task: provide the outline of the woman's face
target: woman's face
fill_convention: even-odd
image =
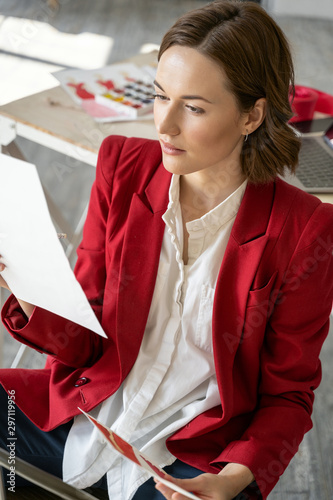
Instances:
[[[240,155],[244,139],[246,116],[242,116],[237,106],[235,97],[227,89],[227,79],[219,65],[193,48],[178,46],[172,46],[163,53],[159,62],[155,82],[155,91],[154,118],[163,154],[163,163],[166,169],[172,173],[183,175],[198,172],[206,174],[211,174],[229,171],[236,175],[240,175]]]

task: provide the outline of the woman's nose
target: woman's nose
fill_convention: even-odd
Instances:
[[[155,125],[158,133],[164,135],[178,135],[180,131],[179,117],[176,110],[171,107],[165,107],[159,110],[153,114],[155,114]]]

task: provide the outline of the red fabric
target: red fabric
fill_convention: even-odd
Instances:
[[[321,370],[318,356],[327,332],[333,292],[333,207],[279,180],[263,186],[248,185],[230,237],[216,286],[213,315],[213,347],[221,404],[196,418],[167,441],[167,446],[176,457],[204,471],[217,472],[225,462],[237,462],[248,466],[254,473],[261,492],[251,493],[250,498],[266,498],[297,449],[304,433],[310,429],[313,392],[320,382]],[[6,389],[16,391],[16,403],[41,428],[49,430],[79,414],[78,405],[87,412],[115,392],[129,372],[138,354],[148,314],[156,277],[164,227],[161,217],[167,206],[170,175],[161,164],[161,154],[158,142],[114,136],[105,140],[100,151],[95,182],[75,272],[109,338],[104,338],[37,307],[25,327],[17,302],[11,296],[2,310],[3,323],[16,339],[50,354],[45,370],[0,370],[0,380]],[[84,376],[87,383],[75,387],[76,380]]]
[[[313,88],[297,85],[295,87],[295,96],[292,102],[292,108],[295,114],[291,119],[290,122],[295,122],[311,120],[313,117],[315,111],[333,116],[333,96]]]

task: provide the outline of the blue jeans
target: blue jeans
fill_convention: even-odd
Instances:
[[[72,424],[72,421],[62,425],[49,432],[42,431],[37,427],[15,406],[15,454],[18,457],[62,479],[62,467],[64,448],[67,437]],[[8,451],[7,446],[10,437],[8,433],[8,396],[0,384],[0,447]],[[179,478],[193,478],[203,472],[177,459],[172,465],[165,467],[165,471],[172,476]],[[132,500],[166,500],[156,489],[154,479],[148,479],[137,491]],[[17,488],[31,484],[25,480],[17,476],[15,480]],[[107,489],[106,475],[99,482],[92,486],[98,488]],[[9,478],[4,470],[5,487],[7,490]],[[238,495],[235,500],[246,500],[247,497]]]

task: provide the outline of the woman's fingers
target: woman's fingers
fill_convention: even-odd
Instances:
[[[5,288],[9,290],[10,290],[8,285],[6,281],[5,281],[1,275],[0,276],[0,287]]]
[[[0,276],[0,287],[5,288],[9,290],[10,290],[7,283],[1,275]],[[0,273],[6,268],[5,264],[4,264],[0,262]],[[0,256],[0,260],[2,258],[1,254]]]
[[[168,500],[172,500],[172,496],[175,492],[175,490],[169,487],[163,483],[159,481],[159,480],[156,476],[154,479],[156,483],[156,489]],[[171,476],[167,474],[165,474],[165,479],[171,482],[177,483],[176,482],[177,480]]]
[[[188,500],[188,497],[181,494],[170,488],[164,484],[160,482],[159,481],[156,485],[156,489],[158,489],[163,496],[168,500]]]
[[[204,473],[190,479],[178,479],[165,476],[165,479],[169,480],[179,486],[183,489],[193,494],[197,497],[203,500],[230,500],[235,497],[227,490],[227,482],[226,485],[219,475]],[[172,489],[155,479],[157,483],[156,488],[164,495],[167,500],[187,500],[186,496],[180,493],[174,492]]]
[[[159,481],[158,478],[155,478],[156,485],[156,489],[158,489],[167,500],[188,500],[188,497],[183,495],[180,493],[169,487],[165,484]],[[193,481],[195,478],[187,480],[175,478],[166,474],[165,475],[165,479],[171,482],[176,484],[186,490],[191,491],[193,488]]]

